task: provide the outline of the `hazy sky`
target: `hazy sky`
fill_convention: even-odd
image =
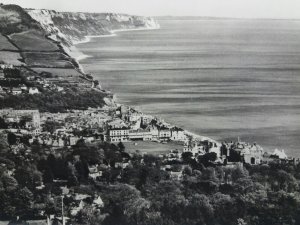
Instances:
[[[18,4],[24,7],[41,8],[54,9],[60,11],[77,11],[100,12],[115,12],[149,16],[173,15],[174,16],[204,16],[223,17],[256,18],[296,18],[300,19],[300,0],[0,0],[5,3],[13,3]]]

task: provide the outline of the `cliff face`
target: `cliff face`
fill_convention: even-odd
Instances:
[[[26,13],[23,8],[17,5],[1,5],[0,8],[0,30],[1,34],[8,35],[8,34],[17,33],[24,31],[26,31],[29,29],[33,29],[37,30],[42,31],[42,28],[38,22],[34,20],[31,16]]]
[[[76,42],[84,40],[86,36],[100,35],[111,34],[112,31],[122,29],[132,29],[143,28],[152,29],[160,27],[155,20],[149,17],[133,16],[122,14],[100,13],[82,13],[62,12],[58,12],[51,10],[32,10],[28,9],[27,12],[34,20],[38,21],[43,28],[49,35],[53,40],[61,41],[69,46]]]
[[[24,78],[31,77],[44,80],[50,79],[51,87],[56,86],[63,88],[64,92],[60,93],[53,89],[42,86],[34,81],[31,81],[41,89],[40,98],[34,98],[27,102],[20,96],[20,100],[12,102],[3,98],[5,102],[0,103],[0,107],[25,108],[40,108],[49,110],[52,106],[52,100],[56,102],[59,106],[60,110],[72,107],[78,108],[89,107],[95,107],[114,104],[112,94],[102,90],[100,85],[95,85],[96,81],[89,75],[85,73],[77,61],[82,55],[74,45],[76,42],[85,40],[86,36],[90,36],[110,34],[115,30],[138,29],[152,29],[160,27],[152,18],[120,14],[100,13],[78,13],[58,12],[51,10],[45,10],[25,9],[16,5],[6,5],[0,4],[0,64],[18,67],[20,72]],[[53,98],[49,103],[46,98],[50,96]],[[79,100],[74,104],[75,99]]]

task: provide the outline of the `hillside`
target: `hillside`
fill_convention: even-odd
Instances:
[[[85,36],[92,35],[99,35],[110,34],[114,30],[123,29],[150,28],[148,29],[160,27],[157,23],[153,18],[137,16],[132,16],[124,14],[100,13],[82,13],[62,12],[58,12],[51,10],[35,10],[29,9],[27,11],[30,16],[40,23],[44,30],[51,34],[51,38],[58,40],[67,40],[70,44],[73,41],[79,41],[84,40]]]
[[[44,111],[61,111],[70,107],[84,109],[84,108],[102,106],[108,102],[111,102],[112,95],[102,90],[98,81],[94,80],[92,76],[85,74],[77,60],[77,57],[82,54],[73,45],[78,41],[82,41],[88,36],[109,34],[115,30],[123,29],[156,28],[160,26],[151,18],[118,14],[100,13],[80,13],[58,12],[51,10],[24,9],[16,5],[0,5],[0,64],[2,68],[9,67],[17,68],[19,72],[0,71],[5,76],[0,79],[0,104],[1,108],[9,107],[16,108],[39,108]],[[19,89],[24,85],[28,87],[35,87],[39,89],[40,97],[28,95],[28,92],[23,89],[21,94]],[[55,101],[57,106],[52,108],[51,103],[40,104],[42,99],[46,99],[49,95],[53,96],[59,96],[60,100],[51,98],[51,102]],[[7,75],[11,73],[17,73],[18,77],[8,78]],[[75,99],[75,96],[79,96],[83,97]],[[93,97],[86,97],[92,94],[93,92]],[[58,95],[57,90],[61,91]]]

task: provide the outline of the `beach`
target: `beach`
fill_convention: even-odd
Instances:
[[[93,38],[91,42],[76,45],[83,53],[92,57],[81,60],[81,64],[87,72],[91,73],[100,81],[103,88],[108,89],[115,93],[119,103],[132,106],[142,112],[163,118],[167,121],[193,133],[210,138],[219,142],[239,140],[250,143],[258,143],[267,151],[271,152],[276,148],[285,149],[288,154],[299,158],[300,132],[299,109],[300,88],[299,65],[300,58],[298,40],[300,36],[299,25],[298,21],[282,21],[276,22],[268,20],[194,20],[192,21],[159,21],[162,29],[123,32],[112,38]]]

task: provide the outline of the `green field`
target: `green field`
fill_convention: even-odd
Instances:
[[[68,56],[62,53],[58,52],[23,52],[22,55],[25,59],[25,61],[28,66],[39,67],[49,67],[68,68],[73,68],[73,65],[70,61]]]
[[[10,37],[15,44],[23,51],[36,51],[41,52],[39,51],[45,52],[49,51],[51,52],[59,50],[59,47],[54,43],[38,32],[33,30],[29,30],[29,31],[14,34],[10,35]]]
[[[176,149],[182,151],[183,147],[183,144],[181,143],[173,142],[169,142],[165,144],[155,142],[147,141],[138,141],[134,142],[125,142],[123,143],[127,152],[132,153],[136,152],[137,150],[143,153],[144,152],[150,154],[155,154],[155,155],[167,153],[171,151]]]
[[[65,60],[49,60],[41,58],[40,59],[26,58],[25,57],[25,62],[28,66],[33,67],[39,67],[56,68],[74,68],[73,64],[69,61]]]
[[[18,60],[21,59],[22,59],[19,53],[15,52],[4,51],[0,51],[0,62],[7,64],[10,64],[18,66],[24,65],[25,64],[20,61]]]
[[[51,73],[55,76],[62,77],[69,77],[67,76],[79,77],[81,75],[77,70],[73,69],[57,68],[31,68],[35,71],[39,73],[43,72],[47,72]]]
[[[7,40],[7,38],[0,34],[0,50],[16,51],[19,50]]]
[[[35,59],[38,60],[42,58],[42,59],[49,60],[68,60],[69,58],[68,56],[60,52],[26,52],[22,53],[25,58]]]

